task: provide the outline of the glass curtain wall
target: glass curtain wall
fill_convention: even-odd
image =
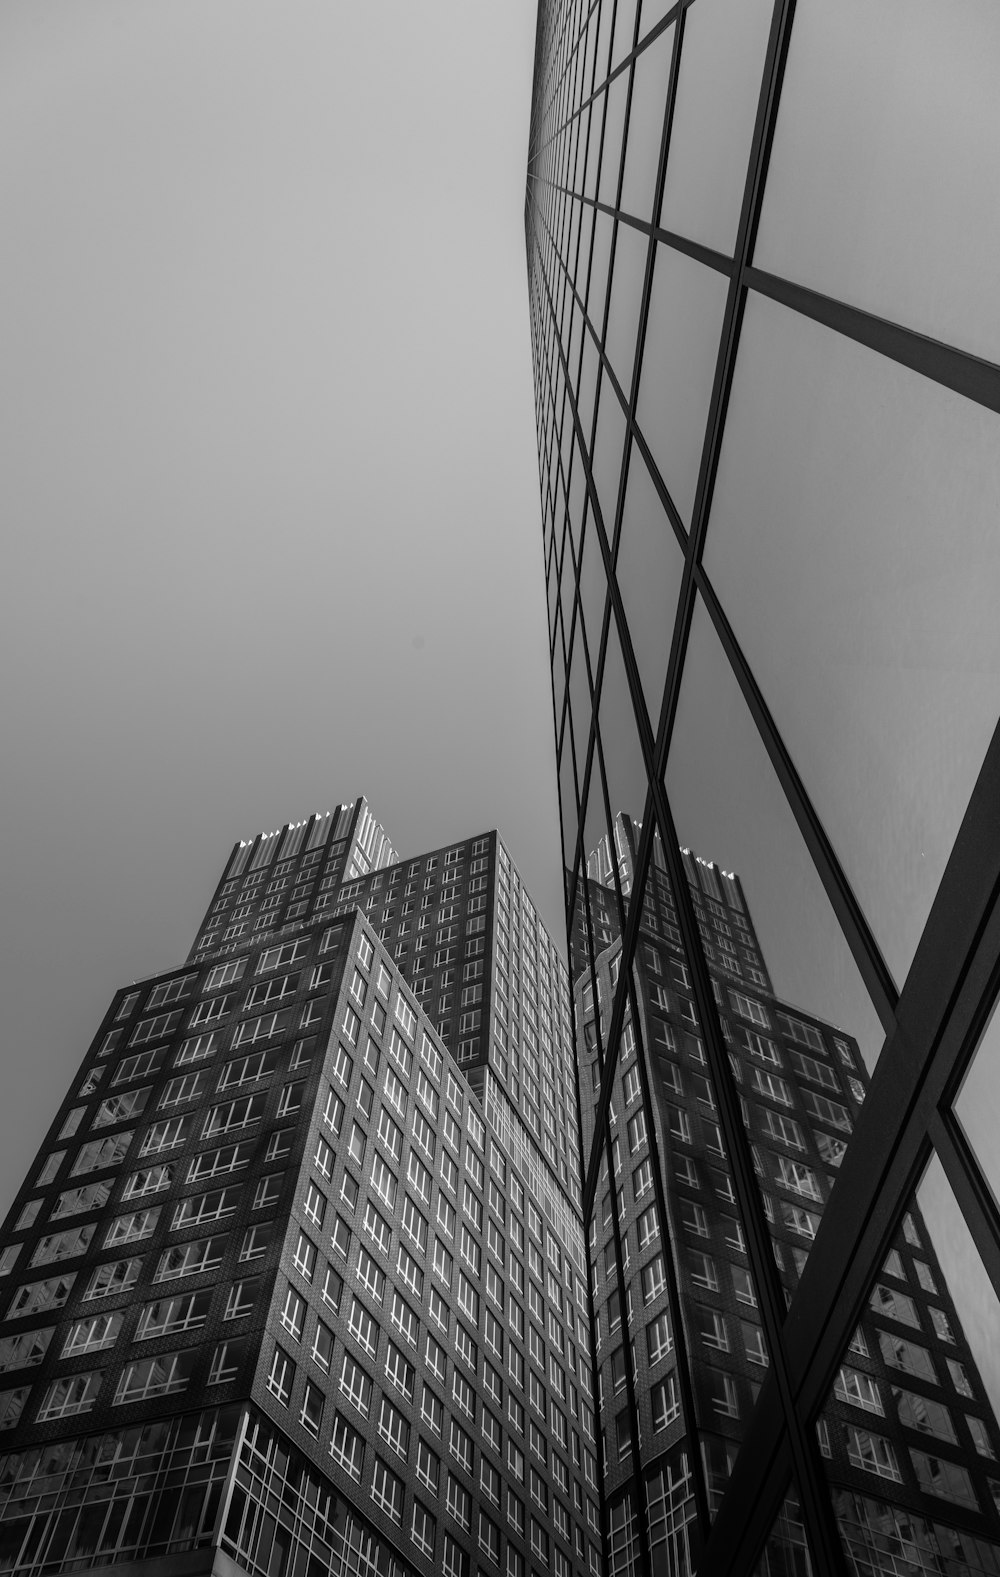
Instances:
[[[526,185],[526,232],[558,783],[579,1052],[584,1198],[595,1287],[613,1276],[627,1357],[603,1378],[605,1550],[616,1572],[1000,1572],[995,1413],[1000,1407],[1000,1050],[992,1017],[1000,970],[1000,528],[1000,294],[997,290],[1000,15],[983,0],[679,0],[541,0]],[[737,1400],[738,1426],[708,1429],[694,1352],[720,1330],[688,1310],[693,1262],[680,1217],[668,1086],[682,1063],[656,1046],[654,934],[686,973],[687,1033],[702,1049],[721,1162],[745,1247],[742,1305],[719,1315],[756,1344],[761,1380]],[[653,1193],[665,1238],[663,1308],[684,1373],[659,1390],[636,1260],[641,1211],[623,1180],[635,1111],[659,1145]],[[770,1017],[789,1104],[811,1116],[800,1170],[790,1142],[763,1153],[748,1104],[753,1058],[731,992]],[[859,1056],[840,1131],[808,1048],[779,1026],[797,1011],[835,1060]],[[775,1249],[775,1219],[806,1208],[812,1227],[794,1264]],[[675,1407],[687,1430],[681,1454],[659,1448],[656,1421]],[[771,1068],[764,1106],[778,1113],[783,1077]]]

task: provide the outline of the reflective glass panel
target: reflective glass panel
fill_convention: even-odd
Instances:
[[[991,1191],[994,1202],[1000,1209],[1000,1135],[996,1116],[1000,1108],[1000,1020],[994,1009],[962,1084],[954,1109]]]
[[[995,150],[1000,134],[1000,102],[996,90],[1000,53],[1000,16],[988,0],[953,0],[946,8],[927,0],[846,0],[831,7],[820,0],[805,0],[796,9],[754,260],[759,266],[995,362],[1000,360],[1000,295],[996,287],[996,259],[1000,238],[1000,208],[995,200]]]
[[[671,497],[685,524],[690,525],[700,466],[726,300],[727,278],[661,244],[656,253],[636,410],[637,421]]]
[[[616,77],[606,93],[607,106],[604,129],[604,141],[599,188],[599,202],[615,207],[621,167],[622,139],[629,75],[627,71]]]
[[[701,925],[709,967],[725,991],[728,1013],[777,1047],[773,1096],[763,1086],[756,1091],[762,1107],[833,1135],[848,1136],[865,1089],[854,1090],[835,1043],[842,1038],[853,1059],[855,1041],[870,1066],[882,1046],[881,1028],[711,620],[699,598],[694,612],[667,766],[666,786],[679,838],[697,857]],[[765,1023],[732,1003],[733,996],[761,1007]],[[826,1096],[837,1104],[829,1110],[805,1091]],[[764,1059],[751,1057],[755,1065],[768,1072]],[[792,1050],[811,1059],[792,1062]]]
[[[613,539],[626,429],[625,414],[616,392],[606,375],[602,376],[597,425],[592,452],[592,477],[597,493],[606,536],[609,542]]]
[[[598,716],[611,820],[623,812],[641,825],[646,804],[648,781],[616,623],[613,619],[610,624]],[[624,859],[624,852],[619,849],[616,860]]]
[[[959,1272],[959,1259],[972,1245],[944,1176],[935,1160],[903,1218],[869,1291],[859,1323],[844,1353],[816,1430],[846,1552],[859,1570],[887,1571],[886,1557],[905,1548],[916,1572],[943,1570],[960,1574],[990,1573],[1000,1565],[1000,1523],[991,1486],[996,1479],[1000,1436],[990,1397],[990,1383],[967,1342],[961,1307],[974,1311],[967,1288],[951,1272],[984,1280],[982,1267],[967,1259]],[[971,1538],[960,1529],[968,1514],[981,1515],[989,1538]],[[992,1311],[982,1310],[993,1325],[993,1350],[997,1348],[996,1300],[991,1291]],[[957,1254],[951,1239],[956,1232],[967,1241]]]
[[[682,552],[638,448],[633,445],[617,550],[615,572],[640,676],[652,733],[656,734],[683,566]]]
[[[997,718],[1000,626],[996,613],[1000,566],[995,500],[1000,494],[1000,425],[996,416],[882,357],[750,293],[703,560],[793,759],[898,982],[904,978]]]
[[[580,570],[580,595],[588,652],[590,653],[592,670],[596,670],[607,595],[607,580],[602,549],[595,517],[588,509],[583,542],[583,555]]]
[[[661,214],[661,225],[731,256],[734,249],[773,7],[770,0],[700,0],[686,12],[675,113]]]
[[[649,242],[646,235],[621,222],[617,234],[612,288],[605,345],[606,354],[625,395],[629,397],[631,390],[636,339]]]
[[[786,1496],[760,1559],[754,1570],[754,1577],[812,1577],[813,1567],[798,1491],[793,1490]]]
[[[662,133],[673,43],[674,29],[672,24],[638,56],[635,62],[623,185],[620,206],[623,211],[647,221],[653,219],[652,206],[655,196],[655,183]]]
[[[923,1220],[914,1212],[906,1250],[907,1262],[913,1261],[913,1276],[926,1309],[923,1325],[934,1333],[953,1394],[965,1396],[962,1375],[951,1367],[957,1360],[972,1389],[967,1412],[975,1411],[972,1402],[984,1400],[1000,1414],[1000,1304],[943,1168],[935,1156],[929,1164],[916,1195]],[[953,1340],[942,1339],[948,1334],[940,1322],[943,1313]],[[1000,1468],[992,1470],[1000,1480]]]

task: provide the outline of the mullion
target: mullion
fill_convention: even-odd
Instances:
[[[857,342],[986,408],[1000,413],[1000,366],[893,322],[751,266],[746,272],[747,284],[757,292]]]

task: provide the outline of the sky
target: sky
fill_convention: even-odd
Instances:
[[[0,296],[0,505],[5,561],[0,593],[0,1037],[0,1213],[5,1211],[115,989],[182,962],[233,842],[365,793],[403,856],[498,825],[561,948],[564,933],[522,215],[536,6],[530,1],[360,5],[206,0],[8,0],[0,10],[0,201],[5,219],[5,287]]]

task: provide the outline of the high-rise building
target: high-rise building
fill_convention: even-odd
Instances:
[[[236,846],[186,964],[116,993],[0,1236],[0,1571],[41,1575],[119,1563],[160,1574],[245,1571],[263,1577],[369,1574],[579,1572],[600,1567],[600,1519],[586,1259],[579,1213],[578,1131],[567,972],[495,832],[401,863],[363,800]]]
[[[972,0],[943,11],[930,4],[691,0],[554,0],[539,7],[528,172],[526,231],[555,733],[567,906],[580,1050],[584,1230],[605,1249],[604,1197],[610,1198],[614,1264],[622,1325],[622,1378],[633,1445],[628,1466],[606,1422],[602,1509],[613,1570],[661,1570],[665,1537],[683,1523],[697,1572],[979,1573],[998,1569],[992,1437],[983,1406],[1000,1399],[1000,1155],[995,1119],[1000,1087],[994,1005],[1000,973],[1000,645],[995,517],[1000,345],[991,280],[995,221],[982,219],[985,148],[995,146],[998,39],[992,14]],[[694,1119],[663,1081],[700,1079],[724,1156],[692,1163],[723,1171],[753,1284],[767,1373],[734,1374],[740,1426],[716,1426],[724,1451],[689,1451],[693,1519],[675,1512],[654,1472],[630,1179],[611,1189],[601,1174],[627,1144],[624,1078],[637,1070],[640,1116],[658,1151],[657,1225],[688,1257],[667,1105]],[[848,1111],[852,1133],[797,1118],[824,1208],[796,1202],[772,1167],[794,1149],[766,1143],[755,1112],[782,1113],[752,1082],[769,1071],[741,1046],[743,1029],[772,1042],[795,1111],[811,1091]],[[652,992],[686,970],[685,999],[706,1065],[658,1055]],[[801,1274],[779,1220],[787,1205],[821,1216]],[[870,1377],[885,1411],[864,1424],[837,1388],[850,1370]],[[795,1070],[793,1051],[841,1083],[843,1101]],[[818,1156],[805,1129],[847,1141],[838,1167]],[[682,1412],[700,1428],[698,1366],[692,1356]],[[784,1033],[777,1015],[815,1029],[825,1056]],[[973,1353],[951,1358],[941,1332],[961,1323]],[[733,1006],[734,992],[769,1019],[769,1035]],[[887,1358],[880,1339],[890,1332],[915,1369]],[[905,1236],[931,1232],[941,1264]],[[683,846],[719,863],[688,868]],[[867,1090],[853,1109],[845,1077]],[[851,1352],[860,1328],[872,1358]]]

